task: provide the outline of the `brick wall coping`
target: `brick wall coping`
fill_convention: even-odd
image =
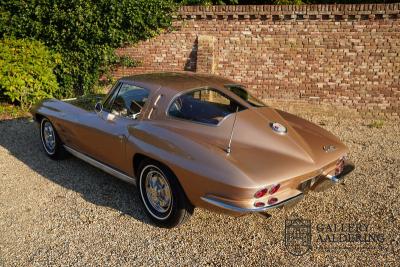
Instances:
[[[203,6],[181,6],[174,18],[186,20],[191,19],[272,19],[333,19],[337,20],[348,19],[396,19],[400,18],[400,3],[394,3],[390,4],[357,4],[309,5],[225,5]]]

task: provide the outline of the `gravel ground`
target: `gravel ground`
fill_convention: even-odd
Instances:
[[[68,265],[92,266],[107,265],[262,265],[367,266],[400,266],[400,199],[400,130],[399,121],[386,121],[382,124],[360,118],[345,111],[329,110],[314,106],[300,107],[293,105],[289,110],[320,124],[339,136],[350,148],[350,156],[356,165],[356,169],[344,183],[321,193],[310,192],[301,203],[293,207],[272,211],[272,217],[267,219],[254,215],[234,218],[198,209],[189,222],[177,229],[167,230],[154,227],[145,215],[134,187],[118,180],[73,157],[59,162],[48,159],[42,151],[35,124],[27,119],[0,121],[0,266],[23,266]],[[384,238],[383,242],[359,243],[319,243],[318,224],[363,223],[369,225],[367,233],[381,233]],[[294,256],[288,253],[284,243],[285,219],[300,218],[312,220],[312,250],[301,256]]]

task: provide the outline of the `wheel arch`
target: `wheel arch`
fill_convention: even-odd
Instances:
[[[137,180],[139,177],[139,167],[141,162],[146,159],[153,160],[152,158],[145,155],[141,153],[135,153],[133,157],[133,172]]]
[[[187,200],[192,205],[193,205],[190,201],[186,194],[186,193],[179,179],[179,178],[169,166],[162,162],[150,156],[146,155],[142,153],[136,153],[133,157],[133,170],[137,183],[139,182],[139,167],[142,161],[145,160],[150,160],[156,162],[167,169],[170,172],[175,176]]]
[[[45,118],[49,119],[47,117],[42,114],[38,113],[35,113],[33,116],[34,120],[38,123],[39,123]]]
[[[150,156],[146,155],[142,153],[136,153],[133,157],[133,168],[134,174],[136,178],[139,178],[139,167],[142,161],[147,159],[148,160],[154,161],[166,168],[169,171],[176,176],[176,175],[169,166],[168,166],[164,163]]]

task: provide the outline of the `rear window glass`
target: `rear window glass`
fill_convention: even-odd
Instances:
[[[188,92],[176,98],[171,105],[168,111],[168,114],[173,117],[201,123],[216,125],[227,116],[232,113],[246,109],[245,107],[216,89],[211,89],[208,88],[204,89],[200,89]]]
[[[242,86],[240,85],[226,85],[227,90],[228,89],[242,99],[252,106],[255,107],[264,107],[266,106],[263,102],[252,95]]]

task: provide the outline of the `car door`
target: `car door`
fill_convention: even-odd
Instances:
[[[104,103],[101,111],[92,114],[93,118],[90,121],[90,127],[83,127],[80,136],[86,140],[85,151],[87,154],[99,161],[125,173],[129,173],[132,159],[126,159],[125,147],[129,135],[128,128],[140,123],[140,115],[149,95],[149,90],[135,85],[131,83],[124,82],[120,82]]]

